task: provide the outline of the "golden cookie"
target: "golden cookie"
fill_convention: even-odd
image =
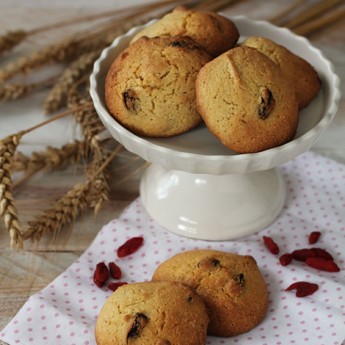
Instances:
[[[208,128],[219,138],[224,145],[238,153],[244,153],[257,152],[278,146],[287,142],[295,135],[298,123],[298,105],[295,90],[289,79],[285,76],[277,64],[254,48],[246,47],[238,47],[232,49],[209,62],[199,71],[196,82],[196,91],[197,107]]]
[[[117,289],[106,301],[99,314],[96,324],[95,335],[97,345],[202,345],[206,344],[207,328],[209,320],[204,303],[200,297],[189,287],[179,283],[165,282],[146,282],[124,285]]]
[[[264,319],[268,305],[268,295],[265,282],[253,257],[211,250],[194,250],[178,254],[164,262],[155,270],[152,280],[157,281],[174,281],[183,283],[194,289],[205,302],[210,317],[209,334],[220,336],[234,336],[249,331]]]
[[[212,58],[189,37],[170,37],[152,38],[142,37],[122,52],[115,60],[111,66],[106,78],[105,87],[105,95],[106,103],[110,112],[118,122],[136,134],[154,137],[170,137],[187,131],[199,124],[202,120],[196,108],[195,95],[195,79],[200,68]]]
[[[236,43],[239,37],[239,33],[233,22],[229,19],[216,13],[199,11],[187,9],[186,7],[180,6],[155,23],[144,29],[135,36],[132,40],[132,42],[136,41],[139,37],[145,36],[149,37],[162,36],[174,36],[179,35],[188,36],[192,38],[212,56],[215,57],[233,47]]]
[[[317,95],[321,87],[321,83],[317,73],[313,66],[304,59],[293,53],[283,46],[278,44],[268,38],[252,36],[254,37],[249,37],[244,41],[242,45],[252,47],[258,50],[267,56],[279,66],[287,77],[290,79],[296,90],[300,110],[301,109],[307,106]]]

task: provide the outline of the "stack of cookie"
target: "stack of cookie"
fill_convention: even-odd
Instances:
[[[178,254],[164,262],[154,272],[151,282],[146,282],[124,285],[117,289],[108,299],[101,310],[97,321],[95,334],[97,345],[153,344],[166,345],[205,345],[207,334],[224,337],[235,336],[249,331],[261,322],[265,317],[268,305],[268,295],[266,285],[255,260],[250,256],[243,256],[232,253],[210,250],[193,250]]]
[[[307,106],[320,90],[320,81],[314,68],[306,61],[275,42],[263,37],[250,37],[238,45],[239,32],[231,20],[216,13],[189,10],[183,7],[179,7],[158,21],[142,30],[133,38],[128,47],[114,61],[107,75],[105,86],[105,96],[108,109],[117,121],[135,134],[151,137],[171,137],[188,131],[203,122],[210,130],[227,147],[237,153],[257,152],[281,145],[292,139],[296,132],[299,120],[299,110]]]

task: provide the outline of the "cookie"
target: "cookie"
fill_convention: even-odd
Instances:
[[[220,336],[234,336],[249,331],[257,325],[264,319],[268,305],[268,295],[266,285],[254,258],[250,256],[243,256],[231,253],[211,250],[193,250],[178,254],[164,262],[155,270],[152,280],[157,281],[175,281],[183,283],[194,289],[205,302],[210,318],[210,322],[208,330],[209,334]]]
[[[258,50],[267,56],[279,66],[287,77],[290,79],[296,90],[299,105],[299,109],[306,107],[317,95],[321,87],[321,83],[317,73],[313,66],[305,60],[292,52],[285,47],[276,43],[268,38],[253,36],[254,37],[249,37],[241,44],[244,46],[252,47]]]
[[[146,36],[150,37],[161,36],[188,36],[192,38],[201,46],[213,57],[215,57],[232,48],[237,42],[239,37],[239,33],[235,25],[230,19],[213,12],[206,12],[187,9],[187,7],[179,6],[155,23],[144,29],[136,35],[132,40],[132,42],[136,41],[139,37]]]
[[[122,52],[112,64],[108,72],[105,83],[105,98],[108,109],[115,119],[128,129],[136,134],[152,137],[169,137],[183,133],[198,125],[202,120],[196,108],[195,95],[195,79],[200,68],[212,58],[189,37],[162,37],[152,38],[142,37]]]
[[[254,48],[246,47],[236,47],[209,62],[199,71],[196,82],[196,95],[197,107],[201,115],[211,132],[217,136],[225,146],[238,153],[246,153],[257,152],[272,148],[288,142],[295,134],[298,124],[298,106],[295,90],[289,79],[285,76],[277,64]]]
[[[125,285],[117,289],[106,301],[100,312],[96,323],[95,334],[97,345],[128,345],[132,344],[149,345],[202,345],[206,344],[207,328],[209,320],[203,300],[191,289],[181,283],[163,282],[145,282]]]

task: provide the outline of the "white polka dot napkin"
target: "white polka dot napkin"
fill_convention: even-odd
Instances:
[[[288,194],[283,212],[274,223],[257,234],[235,241],[211,242],[183,238],[167,231],[150,219],[139,199],[132,203],[119,218],[112,221],[101,229],[95,240],[80,258],[43,290],[29,298],[25,305],[0,334],[0,339],[10,344],[35,345],[51,344],[60,345],[95,345],[94,326],[100,309],[111,292],[106,287],[98,288],[93,282],[93,273],[97,263],[115,261],[123,271],[123,280],[129,283],[149,280],[158,264],[176,253],[197,248],[208,248],[251,255],[255,257],[267,283],[269,291],[269,308],[265,320],[250,332],[231,338],[208,337],[207,344],[276,345],[298,344],[323,345],[341,345],[345,338],[345,166],[309,152],[280,167],[288,187]],[[294,261],[289,266],[283,266],[279,263],[279,255],[294,250],[313,246],[324,248],[332,254],[341,271],[334,273],[316,270],[302,262]],[[144,244],[136,253],[121,259],[117,258],[116,251],[121,244],[133,236],[144,236]],[[302,298],[295,297],[295,291],[284,291],[290,284],[297,281],[308,281],[319,285],[319,290],[309,296]],[[263,235],[272,237],[280,248],[280,254],[276,255],[271,254],[264,245],[262,239]],[[316,245],[308,245],[308,234],[313,231],[321,231],[321,236]]]

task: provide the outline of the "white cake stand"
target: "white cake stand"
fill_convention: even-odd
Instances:
[[[91,95],[96,109],[102,121],[113,137],[130,151],[140,156],[145,160],[152,163],[141,178],[140,192],[143,204],[151,217],[168,230],[184,236],[207,240],[230,240],[254,233],[264,228],[274,221],[284,205],[286,190],[283,179],[276,167],[281,164],[308,150],[330,123],[335,115],[340,97],[338,77],[334,74],[332,65],[319,50],[314,47],[304,38],[297,36],[287,29],[278,28],[266,22],[252,20],[243,16],[231,17],[238,28],[242,39],[249,35],[265,36],[285,46],[292,51],[308,60],[317,70],[322,82],[322,90],[314,101],[301,112],[298,130],[294,140],[284,145],[258,153],[250,154],[236,154],[223,146],[209,131],[205,126],[201,126],[185,134],[166,139],[155,139],[139,137],[121,126],[108,112],[104,97],[104,82],[106,74],[113,60],[128,44],[132,36],[145,26],[133,28],[126,34],[116,39],[111,46],[105,49],[95,64],[91,79]]]

